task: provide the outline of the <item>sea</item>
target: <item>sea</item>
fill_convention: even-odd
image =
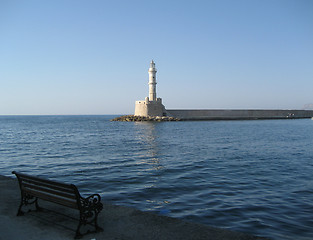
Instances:
[[[133,207],[142,210],[211,226],[242,232],[273,239],[313,239],[313,121],[309,119],[230,121],[190,121],[168,122],[113,122],[109,120],[117,116],[104,115],[102,116],[0,116],[0,174],[14,178],[13,170],[59,181],[76,184],[84,196],[94,193],[100,193],[103,202]]]

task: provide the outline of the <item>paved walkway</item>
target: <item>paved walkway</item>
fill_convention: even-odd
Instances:
[[[104,228],[104,232],[86,235],[82,239],[128,240],[147,240],[151,239],[170,240],[204,239],[219,240],[242,240],[263,239],[257,237],[235,232],[187,222],[177,219],[164,216],[160,216],[150,213],[141,211],[128,207],[116,206],[109,204],[104,204],[104,208],[99,217],[99,225]],[[16,216],[17,209],[20,201],[20,195],[17,179],[0,176],[0,233],[0,240],[22,240],[26,239],[33,240],[59,240],[73,239],[78,221],[59,214],[60,213],[68,214],[74,217],[78,217],[78,212],[73,210],[64,208],[54,204],[50,204],[40,200],[40,205],[46,209],[42,212],[31,212],[19,217]]]

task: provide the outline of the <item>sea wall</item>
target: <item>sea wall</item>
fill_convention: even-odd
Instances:
[[[166,109],[167,116],[178,118],[182,120],[243,120],[266,119],[290,119],[305,118],[309,118],[313,117],[313,110],[176,110]]]

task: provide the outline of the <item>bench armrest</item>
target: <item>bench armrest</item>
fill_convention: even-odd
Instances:
[[[80,200],[80,204],[81,210],[86,211],[94,211],[98,213],[103,209],[103,204],[101,202],[101,198],[99,194],[93,194],[85,198],[81,197]]]

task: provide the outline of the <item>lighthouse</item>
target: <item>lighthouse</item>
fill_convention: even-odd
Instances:
[[[149,101],[157,101],[156,94],[156,74],[157,70],[156,70],[154,61],[152,60],[150,64],[150,67],[148,71],[149,75]]]
[[[162,100],[161,98],[157,98],[156,91],[156,83],[157,85],[156,79],[156,75],[157,69],[156,69],[154,61],[153,60],[150,62],[150,66],[148,70],[149,78],[149,83],[148,81],[149,89],[149,96],[145,98],[145,100],[140,101],[136,101],[135,106],[135,115],[138,116],[165,116],[166,114],[165,108],[163,104],[162,105]]]

